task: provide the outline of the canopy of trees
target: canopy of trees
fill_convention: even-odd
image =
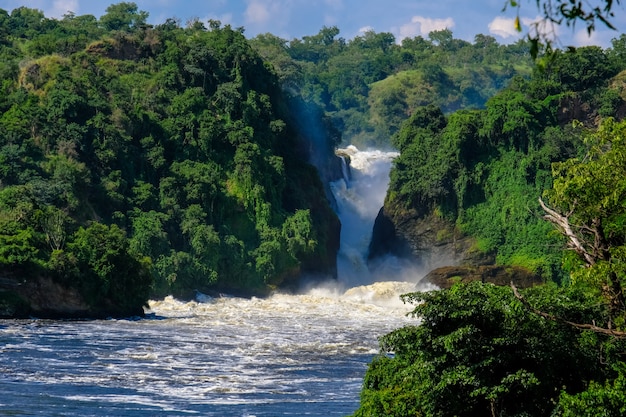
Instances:
[[[136,285],[127,291],[131,299],[145,298],[147,294],[182,294],[214,289],[259,293],[293,282],[303,270],[324,274],[333,274],[339,224],[331,210],[317,171],[303,161],[324,165],[343,136],[344,141],[390,146],[389,137],[423,104],[434,103],[448,113],[460,108],[479,108],[515,74],[531,74],[527,44],[500,46],[490,36],[478,35],[473,44],[456,39],[446,30],[397,43],[391,34],[370,32],[349,41],[340,38],[338,28],[322,28],[318,34],[288,41],[266,34],[247,41],[240,29],[192,19],[184,28],[173,18],[155,26],[146,23],[148,14],[129,1],[110,5],[103,16],[66,14],[61,20],[46,18],[40,11],[24,7],[0,12],[0,112],[0,191],[1,269],[12,276],[51,276],[61,282],[78,285],[92,302],[114,298],[114,280],[129,281],[109,268],[106,253],[86,253],[76,239],[97,232],[122,261],[130,263],[120,271],[140,271]],[[101,284],[81,285],[87,275]]]
[[[569,325],[546,319],[528,310],[512,293],[510,288],[477,283],[460,285],[448,290],[409,294],[403,298],[416,306],[412,314],[420,318],[420,324],[399,329],[381,338],[382,354],[373,360],[367,372],[361,396],[361,407],[353,416],[599,416],[618,416],[623,414],[626,401],[623,389],[625,374],[623,354],[626,340],[609,338],[593,332],[582,332]],[[602,319],[602,309],[588,287],[570,287],[565,290],[550,286],[527,289],[525,298],[534,305],[561,317],[580,322]]]
[[[418,216],[436,215],[448,219],[461,232],[477,237],[477,250],[491,251],[499,264],[523,266],[542,275],[549,284],[521,291],[479,283],[458,285],[449,290],[404,295],[404,300],[416,305],[412,314],[421,322],[395,331],[381,338],[381,353],[368,367],[357,416],[568,416],[623,415],[626,410],[624,393],[626,324],[624,250],[624,182],[626,122],[615,121],[623,116],[623,62],[616,60],[621,40],[614,40],[612,51],[591,47],[553,54],[547,67],[539,67],[530,79],[517,78],[505,89],[488,100],[483,110],[460,110],[447,116],[436,106],[421,107],[406,120],[391,141],[401,152],[394,165],[386,204],[396,210],[410,210]]]
[[[554,186],[545,193],[558,210],[551,208],[541,201],[546,219],[555,224],[566,241],[571,254],[570,260],[571,284],[558,286],[551,284],[528,289],[522,295],[515,289],[478,283],[456,286],[452,289],[404,295],[404,301],[417,305],[412,313],[421,324],[396,330],[381,339],[381,355],[374,359],[365,378],[360,407],[354,416],[468,416],[481,415],[504,416],[620,416],[626,411],[625,382],[626,316],[623,289],[626,278],[624,267],[624,206],[623,183],[625,162],[624,145],[626,122],[617,123],[609,117],[585,142],[589,147],[585,155],[554,164]]]
[[[618,88],[610,87],[614,76],[624,69],[624,64],[614,60],[612,51],[604,51],[597,47],[585,47],[572,52],[554,54],[550,66],[538,70],[529,80],[517,76],[508,87],[488,100],[484,109],[458,111],[447,116],[438,108],[431,105],[419,108],[406,120],[391,141],[402,153],[394,162],[386,204],[389,212],[411,212],[423,217],[434,213],[448,220],[459,232],[477,238],[476,249],[494,255],[497,263],[525,266],[548,279],[559,281],[566,278],[567,272],[562,268],[563,254],[558,236],[550,234],[551,226],[541,218],[543,211],[537,199],[552,183],[551,164],[584,155],[590,145],[584,139],[600,118],[617,115],[624,104]]]
[[[308,111],[308,124],[318,126],[315,135],[304,130],[293,107],[305,108],[296,97],[284,96],[277,78],[239,30],[210,21],[209,28],[196,21],[183,28],[173,19],[156,26],[146,25],[147,12],[139,11],[134,3],[112,4],[102,17],[66,15],[62,20],[47,19],[39,11],[22,7],[10,12],[0,11],[0,57],[0,274],[29,280],[43,275],[77,288],[95,308],[119,305],[140,307],[150,294],[188,294],[215,289],[261,294],[296,278],[302,270],[333,275],[339,226],[311,160],[309,142],[316,140],[317,153],[331,156],[338,136],[324,121],[321,112]]]
[[[344,142],[365,146],[389,146],[389,137],[399,130],[402,121],[413,113],[417,107],[433,103],[449,113],[462,108],[481,108],[492,95],[505,86],[514,75],[530,75],[532,68],[528,42],[522,41],[512,45],[499,45],[492,36],[477,35],[473,43],[454,38],[450,30],[433,31],[428,37],[405,38],[399,45],[391,33],[368,32],[349,41],[340,37],[338,27],[325,27],[316,35],[288,41],[269,34],[260,35],[250,40],[253,47],[272,64],[284,88],[292,95],[298,95],[318,104],[329,115],[334,126],[342,131]]]

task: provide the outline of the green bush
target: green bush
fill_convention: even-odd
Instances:
[[[619,360],[619,355],[611,354],[603,358],[597,354],[613,343],[612,353],[625,347],[624,341],[614,341],[590,332],[582,332],[569,325],[546,319],[528,310],[513,294],[510,288],[477,283],[457,284],[451,289],[404,295],[402,299],[415,305],[412,314],[419,320],[419,324],[398,329],[381,338],[381,355],[372,362],[365,376],[360,407],[354,416],[471,416],[484,415],[549,417],[561,397],[573,404],[575,396],[587,390],[589,381],[607,381],[616,376],[611,369]],[[532,288],[524,293],[527,300],[535,306],[565,319],[583,323],[603,320],[603,312],[595,295],[584,288],[557,289],[553,286]],[[606,393],[607,401],[612,401],[611,393]],[[622,384],[622,378],[614,384]]]

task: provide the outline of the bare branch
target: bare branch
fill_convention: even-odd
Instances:
[[[597,326],[594,324],[585,324],[575,323],[539,310],[530,305],[530,304],[519,292],[517,288],[511,280],[510,285],[516,298],[526,307],[531,311],[536,314],[547,319],[560,323],[566,324],[581,330],[588,330],[597,333],[611,336],[619,338],[626,338],[626,332],[609,329]]]
[[[565,216],[548,207],[540,197],[539,202],[542,208],[545,212],[544,218],[558,227],[566,237],[570,247],[586,261],[590,266],[595,264],[595,258],[584,246],[573,230],[569,222],[569,216]],[[591,230],[595,235],[598,231]]]

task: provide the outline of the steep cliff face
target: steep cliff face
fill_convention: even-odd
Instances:
[[[476,249],[475,240],[459,232],[451,222],[432,213],[424,217],[419,216],[415,210],[402,208],[396,205],[386,204],[380,211],[375,222],[369,254],[369,260],[389,254],[404,258],[412,259],[427,269],[432,269],[443,266],[458,265],[476,266],[493,264],[494,260],[493,254],[486,254]]]
[[[460,233],[451,222],[432,214],[425,217],[419,217],[414,210],[405,210],[387,204],[380,211],[375,222],[369,255],[370,260],[389,254],[413,260],[430,272],[423,278],[423,282],[431,283],[440,288],[449,288],[456,283],[476,281],[488,282],[498,285],[509,285],[510,281],[522,289],[545,282],[540,276],[522,267],[495,265],[495,255],[476,250],[476,240]]]

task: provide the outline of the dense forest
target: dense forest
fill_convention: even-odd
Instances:
[[[247,40],[244,29],[193,19],[183,25],[174,18],[153,26],[133,2],[110,5],[102,17],[69,14],[53,20],[26,6],[0,14],[0,316],[51,314],[58,302],[67,316],[139,315],[148,297],[218,291],[261,295],[296,284],[303,274],[325,278],[335,276],[340,227],[326,183],[338,175],[335,148],[349,143],[398,150],[382,215],[399,230],[407,220],[428,225],[436,243],[468,241],[476,259],[499,266],[521,268],[540,278],[545,285],[522,289],[477,283],[453,285],[451,289],[403,295],[419,322],[381,337],[381,351],[367,371],[357,416],[616,416],[625,414],[626,300],[622,289],[626,271],[626,163],[626,34],[614,39],[611,48],[587,47],[538,55],[532,39],[502,46],[491,36],[477,35],[473,42],[457,39],[446,29],[399,42],[389,33],[368,32],[347,41],[336,27],[323,27],[318,34],[288,41],[267,33]]]
[[[308,163],[314,141],[317,155],[331,155],[340,136],[326,123],[322,112],[281,91],[278,78],[244,37],[242,31],[210,21],[208,28],[196,20],[183,28],[173,20],[153,27],[144,23],[147,15],[130,2],[110,6],[102,17],[66,15],[62,20],[46,19],[40,11],[23,7],[10,12],[0,11],[1,98],[0,137],[0,271],[8,287],[26,288],[29,281],[40,282],[43,278],[78,290],[92,311],[139,311],[149,295],[184,294],[213,289],[259,295],[295,279],[303,271],[333,275],[339,227],[315,168]],[[309,123],[319,128],[310,134],[291,109],[299,107]],[[1,293],[7,298],[16,298],[12,291]]]
[[[404,119],[422,105],[435,103],[448,113],[460,108],[479,108],[516,74],[529,75],[532,67],[526,42],[502,47],[489,36],[478,35],[473,43],[455,39],[448,29],[398,43],[391,34],[370,32],[348,41],[340,37],[338,28],[322,28],[317,35],[286,41],[269,34],[246,40],[243,29],[193,19],[183,26],[172,18],[159,25],[146,24],[148,14],[131,2],[111,5],[102,17],[66,15],[61,19],[48,19],[38,10],[23,7],[0,12],[2,96],[0,126],[2,170],[0,180],[0,268],[5,286],[28,296],[29,288],[49,281],[78,290],[92,310],[118,306],[137,311],[149,295],[187,295],[208,290],[261,294],[295,282],[303,272],[325,277],[334,275],[340,227],[324,184],[333,177],[333,150],[340,142],[391,147],[390,139]],[[3,291],[4,305],[16,304],[15,291]]]
[[[412,313],[420,324],[399,329],[381,338],[381,353],[369,367],[363,387],[360,407],[354,416],[617,416],[625,414],[626,305],[624,295],[626,230],[624,226],[626,150],[625,146],[624,57],[624,35],[613,41],[613,48],[584,47],[565,52],[556,50],[539,59],[531,77],[514,77],[507,87],[487,100],[483,109],[461,109],[447,115],[439,104],[416,108],[390,140],[401,153],[395,161],[383,212],[397,229],[406,228],[409,220],[431,226],[440,242],[470,237],[473,251],[499,265],[522,268],[542,278],[544,285],[522,290],[477,282],[452,285],[452,289],[404,295],[404,301],[416,305]]]

